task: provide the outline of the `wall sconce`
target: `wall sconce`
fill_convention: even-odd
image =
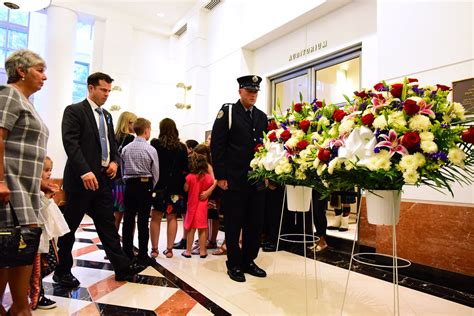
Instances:
[[[187,86],[184,83],[180,82],[176,84],[176,87],[179,89],[183,89],[182,96],[182,102],[179,102],[175,104],[176,108],[181,109],[189,109],[191,108],[191,104],[187,104],[186,102],[186,99],[187,91],[191,90],[192,86],[191,85]],[[179,98],[181,98],[180,95]]]
[[[120,111],[121,109],[120,103],[122,103],[122,90],[121,86],[117,85],[114,85],[111,90],[111,94],[109,100],[109,104],[111,103],[113,104],[109,107],[109,111]]]
[[[12,0],[8,1],[3,2],[4,5],[10,9],[24,11],[38,11],[46,8],[50,6],[51,4],[51,0]]]

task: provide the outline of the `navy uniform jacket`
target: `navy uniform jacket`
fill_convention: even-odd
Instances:
[[[262,143],[263,132],[267,130],[267,117],[265,113],[254,106],[252,112],[252,121],[246,113],[239,99],[232,107],[232,124],[229,131],[229,106],[224,104],[218,114],[213,126],[211,140],[211,153],[215,178],[218,180],[227,180],[229,190],[240,190],[248,188],[249,182],[247,179],[248,172],[251,170],[250,163],[254,156],[254,149],[256,145]]]

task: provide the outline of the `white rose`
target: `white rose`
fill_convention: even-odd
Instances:
[[[354,121],[350,120],[346,120],[342,122],[339,127],[339,135],[342,135],[351,132],[354,126]]]

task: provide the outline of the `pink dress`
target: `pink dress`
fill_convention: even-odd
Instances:
[[[201,193],[206,190],[213,185],[214,181],[213,177],[209,174],[201,175],[201,179],[198,174],[188,174],[186,177],[186,182],[189,186],[188,195],[187,211],[186,214],[184,224],[185,229],[196,228],[208,228],[208,199],[202,201],[198,199],[200,194]]]

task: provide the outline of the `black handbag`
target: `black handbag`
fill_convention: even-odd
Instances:
[[[32,265],[38,249],[42,229],[39,227],[24,227],[20,226],[17,216],[13,207],[9,201],[14,226],[0,228],[0,268],[5,268],[22,266],[27,265]]]

